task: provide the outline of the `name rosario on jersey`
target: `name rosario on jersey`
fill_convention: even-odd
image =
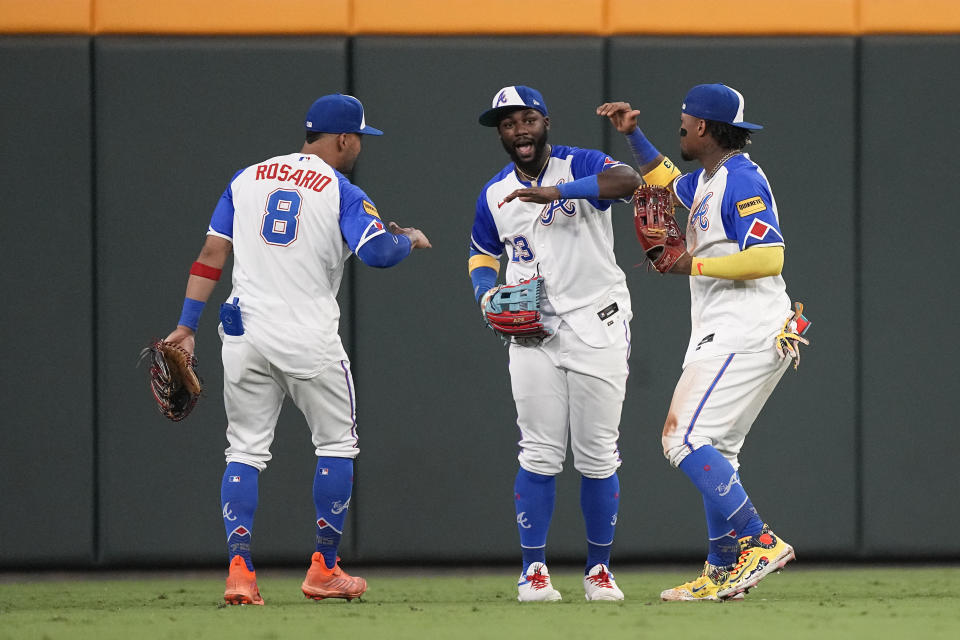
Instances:
[[[288,164],[273,163],[258,165],[256,169],[255,180],[276,180],[282,182],[292,182],[298,186],[308,188],[319,193],[332,181],[331,177],[315,171],[299,169],[295,170]]]

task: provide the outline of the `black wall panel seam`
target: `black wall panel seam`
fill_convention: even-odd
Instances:
[[[853,468],[854,485],[853,489],[855,514],[853,520],[855,546],[861,556],[865,554],[864,540],[865,524],[864,502],[863,390],[863,332],[855,329],[854,359],[853,374],[855,378],[853,386],[854,392],[853,406],[854,414],[853,434],[854,438],[853,447],[854,451]],[[856,38],[853,47],[853,111],[854,115],[853,148],[853,160],[857,169],[852,176],[854,182],[852,191],[855,195],[862,193],[863,113],[863,69],[862,38]],[[852,217],[854,232],[852,241],[853,261],[853,294],[852,307],[854,328],[861,327],[863,319],[862,266],[862,235],[859,231],[862,219],[862,198],[854,196]]]
[[[90,134],[90,190],[91,206],[90,210],[91,294],[91,369],[90,373],[92,400],[92,425],[91,434],[93,455],[91,475],[93,480],[92,495],[92,543],[93,563],[98,566],[101,562],[100,519],[100,483],[99,428],[100,420],[98,384],[99,354],[98,329],[99,325],[98,310],[99,303],[97,222],[98,218],[97,143],[96,74],[95,38],[90,38],[88,44],[88,59],[89,71],[88,78],[90,118],[89,128]]]

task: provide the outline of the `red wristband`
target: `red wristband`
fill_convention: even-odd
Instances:
[[[205,264],[195,261],[190,270],[190,274],[217,281],[221,278],[222,269],[217,269]]]

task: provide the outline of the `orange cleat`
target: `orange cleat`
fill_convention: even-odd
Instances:
[[[367,590],[367,583],[363,578],[350,576],[342,570],[339,564],[339,556],[332,570],[327,568],[322,553],[316,551],[312,557],[312,563],[301,586],[302,591],[306,597],[318,600],[329,598],[343,598],[349,601],[362,595]]]
[[[257,605],[263,605],[264,601],[260,595],[256,580],[255,572],[247,569],[245,561],[241,556],[237,555],[232,558],[229,568],[229,573],[226,579],[226,589],[224,595],[224,599],[227,604],[236,605],[250,604]]]

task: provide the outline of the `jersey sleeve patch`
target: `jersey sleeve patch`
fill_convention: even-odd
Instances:
[[[369,223],[363,231],[354,251],[356,253],[368,242],[374,238],[387,233],[382,223],[379,219],[369,221]]]
[[[744,235],[742,249],[761,244],[782,244],[784,239],[775,226],[759,218],[755,218]]]
[[[343,238],[350,249],[355,253],[371,239],[387,232],[372,202],[363,190],[349,182],[346,178],[338,174],[340,189],[340,227]]]
[[[372,202],[366,201],[368,200],[363,200],[363,207],[366,212],[370,215],[380,219],[378,211]]]
[[[761,196],[759,195],[736,202],[736,208],[741,218],[767,209],[765,202]]]

